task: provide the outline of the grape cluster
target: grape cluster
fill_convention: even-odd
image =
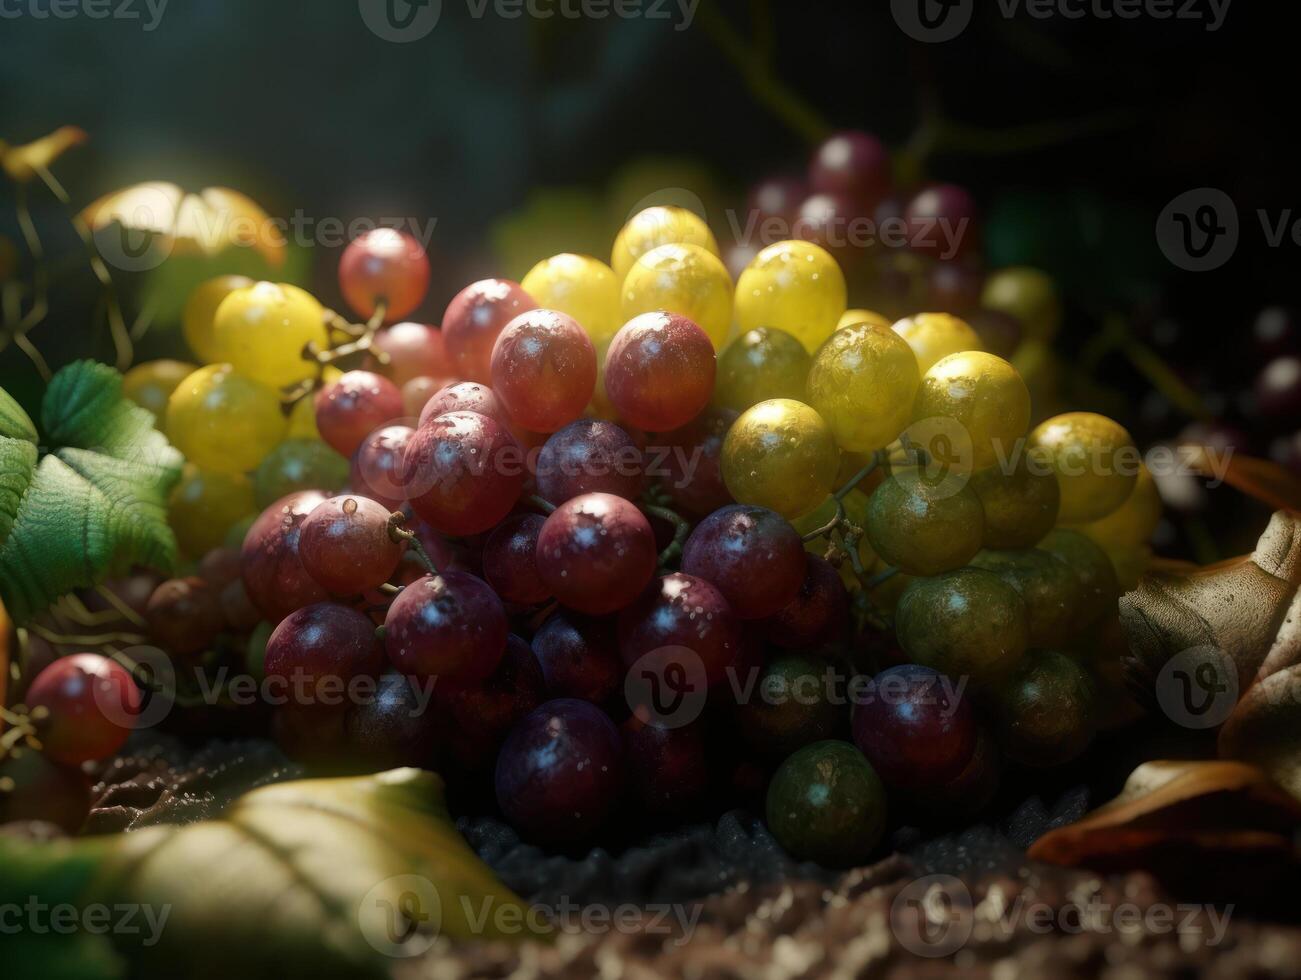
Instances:
[[[223,634],[245,637],[249,671],[308,692],[274,708],[271,726],[286,751],[319,766],[430,765],[473,786],[489,773],[500,810],[530,839],[564,843],[591,838],[628,801],[647,814],[677,815],[768,776],[767,816],[777,838],[797,855],[837,864],[862,859],[882,836],[889,808],[928,817],[977,809],[991,796],[1003,761],[1042,767],[1072,759],[1091,739],[1116,608],[1118,555],[1142,548],[1161,509],[1127,432],[1114,421],[1087,413],[1035,416],[1031,388],[1010,358],[1016,344],[1049,341],[1061,312],[1051,281],[1030,269],[983,274],[972,235],[950,256],[920,234],[942,218],[968,227],[976,210],[961,188],[937,185],[893,206],[885,151],[867,134],[839,134],[818,150],[807,185],[775,181],[755,189],[754,206],[768,214],[840,216],[894,210],[915,236],[906,255],[944,301],[932,307],[887,289],[891,261],[873,253],[879,310],[850,306],[859,263],[805,220],[805,234],[759,248],[737,269],[700,216],[679,207],[651,207],[633,216],[616,238],[609,263],[568,253],[542,260],[520,281],[482,279],[451,298],[439,326],[389,322],[419,309],[429,284],[428,259],[395,231],[364,237],[349,248],[339,268],[341,292],[366,325],[351,324],[294,287],[226,278],[201,287],[186,312],[186,336],[207,367],[141,366],[130,384],[192,463],[171,510],[183,548],[207,570],[160,585],[150,602],[150,631],[176,658],[201,658]],[[325,684],[368,684],[373,696],[326,705]],[[350,354],[366,358],[355,370],[335,368]]]

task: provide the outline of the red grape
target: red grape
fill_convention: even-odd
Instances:
[[[407,417],[418,418],[431,398],[448,383],[446,379],[423,376],[417,376],[404,383],[401,388],[404,410]]]
[[[544,520],[542,516],[530,513],[514,515],[501,522],[491,533],[484,545],[483,554],[484,578],[504,601],[524,605],[539,603],[551,597],[551,593],[539,576],[536,557],[537,542]]]
[[[442,328],[446,349],[454,367],[452,373],[473,381],[488,383],[491,378],[491,356],[498,336],[510,321],[523,312],[536,308],[536,304],[517,282],[503,279],[485,279],[467,286],[453,298],[443,317]]]
[[[953,184],[937,184],[923,190],[909,202],[905,214],[910,248],[915,252],[946,260],[954,259],[972,250],[976,243],[976,208],[974,200],[966,190]]]
[[[575,613],[562,611],[551,615],[533,637],[532,648],[541,668],[549,697],[572,698],[603,704],[618,689],[624,674],[613,621],[605,618],[590,618]]]
[[[607,397],[620,416],[631,424],[648,431],[661,432],[678,428],[693,419],[708,405],[714,387],[716,360],[712,342],[700,327],[685,317],[662,310],[636,316],[616,333],[607,353],[604,379]]]
[[[439,733],[438,714],[432,703],[433,688],[393,670],[380,675],[373,696],[350,706],[344,718],[344,729],[350,758],[370,769],[379,771],[403,766],[430,767],[434,760]]]
[[[393,575],[402,557],[404,544],[390,536],[388,524],[391,512],[382,505],[363,496],[341,495],[322,501],[307,517],[300,527],[299,554],[303,566],[316,581],[335,595],[354,595],[377,588]]]
[[[348,245],[340,259],[339,280],[342,292],[350,307],[366,318],[372,316],[381,300],[386,303],[385,321],[391,322],[410,315],[423,301],[429,286],[430,264],[425,250],[412,235],[390,228],[378,228],[359,236]]]
[[[890,162],[887,150],[878,138],[868,133],[859,131],[844,131],[832,135],[817,148],[809,169],[810,181],[814,191],[844,195],[861,203],[868,213],[888,192],[890,185]]]
[[[435,678],[453,684],[483,680],[495,670],[506,648],[508,629],[506,614],[500,599],[485,582],[468,573],[451,571],[436,575],[426,575],[405,587],[390,606],[385,622],[385,644],[390,662],[404,674]]]
[[[492,675],[479,683],[453,688],[445,703],[450,722],[450,745],[453,756],[458,763],[472,770],[484,769],[494,761],[502,741],[517,722],[545,701],[543,674],[528,644],[513,634],[508,637],[506,651]]]
[[[493,527],[509,513],[523,490],[526,470],[521,449],[508,431],[493,419],[475,412],[458,411],[436,417],[420,427],[407,445],[401,481],[415,513],[438,531],[455,536],[478,534]]]
[[[322,439],[344,457],[350,457],[370,434],[380,427],[403,418],[404,406],[400,390],[386,378],[368,371],[357,370],[348,372],[319,391],[315,399],[316,422]]]
[[[241,553],[242,578],[249,596],[268,621],[277,623],[292,611],[328,598],[328,592],[304,570],[299,553],[300,526],[309,513],[327,498],[320,491],[310,490],[287,495],[269,506],[255,521],[245,537]]]
[[[660,464],[664,471],[660,476],[660,484],[680,510],[691,516],[702,517],[734,501],[722,478],[721,465],[722,446],[728,431],[739,416],[738,411],[722,408],[709,408],[685,426],[665,435],[663,440],[668,451]]]
[[[621,609],[639,594],[654,574],[658,555],[652,530],[646,518],[636,506],[623,498],[601,492],[575,497],[558,507],[545,521],[538,540],[537,563],[542,580],[562,604],[590,615],[604,615]]]
[[[267,678],[275,678],[288,682],[288,690],[283,692],[298,706],[333,707],[316,698],[343,698],[345,685],[358,676],[377,677],[384,669],[384,649],[369,618],[361,612],[333,602],[321,602],[295,611],[278,624],[268,639],[264,660],[264,673]],[[301,685],[310,685],[312,690],[304,690]]]
[[[654,814],[676,815],[688,809],[704,795],[709,786],[709,774],[702,731],[695,723],[673,728],[658,727],[631,716],[621,725],[629,789],[639,802]]]
[[[402,482],[403,463],[406,447],[416,432],[408,425],[393,425],[381,428],[371,433],[358,448],[351,461],[350,482],[352,488],[391,510],[397,509],[407,499]]]
[[[848,597],[838,571],[822,557],[809,554],[806,558],[805,578],[795,599],[766,621],[769,641],[781,647],[795,649],[813,647],[834,638],[845,629],[848,619]]]
[[[225,626],[225,619],[221,610],[219,589],[198,576],[165,581],[155,590],[146,607],[145,616],[151,640],[171,654],[185,656],[198,654],[210,648]]]
[[[904,790],[939,789],[962,773],[973,755],[977,739],[977,724],[970,702],[955,691],[946,678],[929,668],[912,664],[893,667],[878,674],[871,685],[870,697],[856,706],[853,716],[853,736],[856,743],[886,785]]]
[[[498,803],[512,825],[530,840],[551,843],[581,841],[598,829],[614,809],[622,783],[622,745],[618,730],[606,714],[586,701],[559,699],[545,703],[521,720],[509,734],[498,757],[495,776]]]
[[[129,672],[116,662],[98,654],[81,653],[59,658],[43,670],[33,681],[25,694],[25,702],[34,720],[45,756],[60,764],[76,766],[88,761],[107,758],[117,752],[127,740],[141,707],[141,694]]]
[[[471,411],[491,418],[503,426],[508,426],[512,423],[505,407],[492,388],[479,382],[468,381],[449,384],[443,387],[430,398],[419,415],[419,425],[423,426],[432,419],[453,412]]]
[[[214,587],[219,589],[240,576],[240,554],[238,548],[222,546],[213,549],[203,556],[196,569],[196,575]]]
[[[553,432],[579,417],[592,398],[597,374],[595,349],[583,328],[572,317],[557,311],[540,309],[526,312],[513,319],[498,336],[491,357],[492,386],[516,425],[535,432]]]
[[[712,685],[724,680],[727,668],[738,664],[742,645],[740,629],[734,614],[722,593],[707,581],[684,573],[673,573],[661,577],[644,590],[635,602],[620,613],[618,623],[620,651],[625,666],[632,667],[643,655],[662,648],[677,647],[692,651],[703,665],[706,683]]]
[[[416,377],[444,378],[454,374],[451,361],[446,352],[442,332],[435,326],[411,322],[402,322],[378,331],[371,342],[371,355],[365,369],[385,375],[400,389]],[[378,355],[387,355],[387,362],[381,364]]]
[[[773,615],[795,599],[805,578],[806,554],[799,533],[780,515],[763,507],[737,504],[715,511],[695,528],[685,544],[681,566],[683,572],[710,582],[722,593],[739,619],[755,619]]]
[[[645,485],[643,453],[630,435],[614,423],[602,420],[582,419],[563,427],[548,438],[537,458],[536,475],[538,495],[556,505],[584,493],[601,492],[636,500]]]

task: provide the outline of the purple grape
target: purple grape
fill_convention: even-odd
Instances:
[[[601,492],[636,501],[645,486],[644,459],[640,449],[629,434],[611,421],[580,419],[562,428],[547,439],[537,459],[536,481],[539,495],[556,505],[586,493]]]
[[[671,573],[653,582],[634,603],[620,613],[618,624],[620,652],[625,666],[631,667],[645,654],[664,648],[683,648],[692,652],[699,660],[704,672],[704,681],[711,686],[725,679],[727,668],[738,664],[742,646],[740,629],[734,614],[721,592],[705,580],[681,573]],[[685,663],[689,676],[700,668]]]
[[[848,619],[848,597],[838,571],[820,556],[808,554],[806,558],[806,574],[796,598],[776,614],[766,620],[769,642],[782,647],[792,649],[814,647],[833,639],[845,629]]]
[[[844,131],[832,135],[817,148],[809,170],[813,191],[845,195],[862,203],[868,212],[888,193],[890,184],[890,162],[887,150],[878,138],[869,133],[858,131]]]
[[[721,474],[721,453],[726,434],[740,414],[730,409],[711,407],[685,426],[665,435],[663,441],[665,451],[659,464],[663,471],[659,476],[659,483],[680,510],[691,516],[702,517],[734,501],[726,487]]]
[[[677,815],[688,809],[703,797],[709,786],[709,775],[703,734],[696,723],[669,729],[645,723],[634,716],[627,719],[621,727],[625,752],[624,757],[629,791],[641,805],[654,814]]]
[[[365,767],[377,771],[404,766],[431,767],[438,743],[438,716],[433,700],[433,686],[423,686],[419,679],[407,677],[395,671],[388,671],[379,677],[373,697],[351,706],[345,716],[344,729],[348,744],[349,756]]]
[[[306,700],[302,704],[318,704],[318,697],[342,697],[343,687],[358,676],[378,677],[384,667],[384,651],[371,621],[363,613],[339,604],[326,602],[315,604],[292,612],[272,632],[267,644],[264,662],[264,676],[288,682],[287,694],[296,700],[300,694]],[[312,690],[304,690],[302,685],[311,685]]]
[[[1260,353],[1267,357],[1275,357],[1296,351],[1301,340],[1301,331],[1298,331],[1296,319],[1291,311],[1283,307],[1273,306],[1261,311],[1253,326],[1253,337]]]
[[[643,513],[627,499],[595,492],[568,500],[548,516],[540,533],[537,550],[537,565],[543,581],[562,604],[590,615],[602,615],[618,611],[634,599],[654,574],[658,556],[653,532]]]
[[[966,190],[953,184],[937,184],[923,190],[910,201],[905,212],[909,244],[913,251],[948,261],[968,253],[975,247],[977,234],[975,201]]]
[[[615,627],[612,620],[592,618],[569,612],[557,612],[548,618],[534,636],[532,646],[544,676],[548,695],[557,698],[573,698],[602,705],[615,691],[623,680],[623,666],[619,656]]]
[[[403,460],[406,447],[416,431],[408,425],[392,425],[376,430],[365,439],[353,457],[350,468],[351,489],[372,499],[391,511],[399,508],[407,499],[402,483]]]
[[[1275,358],[1262,371],[1255,385],[1256,407],[1261,416],[1269,420],[1294,421],[1301,417],[1301,357],[1292,355]]]
[[[504,738],[514,725],[546,700],[543,672],[528,644],[513,634],[508,637],[506,651],[493,674],[482,682],[452,689],[444,698],[450,722],[449,743],[454,760],[468,769],[479,770],[492,763]]]
[[[542,516],[532,513],[511,515],[493,530],[484,545],[482,559],[485,579],[504,601],[521,605],[531,605],[543,602],[553,594],[542,581],[537,568],[537,541],[545,520]]]
[[[749,193],[747,205],[750,212],[757,217],[761,231],[763,222],[776,219],[782,223],[781,237],[762,243],[768,245],[788,236],[790,227],[798,213],[801,202],[809,195],[808,185],[796,176],[773,176],[753,186]]]
[[[299,557],[308,574],[334,595],[355,595],[377,588],[389,580],[396,570],[405,550],[405,544],[389,534],[390,511],[375,501],[363,496],[346,494],[327,499],[314,508],[300,526]]]
[[[525,838],[542,843],[582,842],[601,827],[614,808],[622,785],[622,745],[618,729],[605,713],[588,702],[572,699],[550,700],[523,718],[508,735],[497,759],[495,779],[497,801],[509,821]]]
[[[436,677],[447,683],[472,683],[490,676],[499,663],[506,648],[508,629],[506,614],[500,599],[484,581],[464,572],[450,571],[437,575],[425,575],[404,588],[390,606],[385,621],[385,645],[390,663],[402,673],[423,677]]]
[[[682,571],[710,582],[724,595],[736,616],[742,619],[755,619],[773,615],[795,599],[805,578],[805,551],[799,533],[776,512],[759,506],[735,504],[716,511],[695,527],[685,545],[682,560]]]

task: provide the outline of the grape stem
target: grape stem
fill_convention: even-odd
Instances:
[[[529,503],[541,510],[544,514],[549,515],[557,509],[555,505],[535,493],[528,498]]]
[[[833,495],[838,502],[843,500],[859,483],[870,475],[881,465],[883,457],[883,451],[878,451],[873,453],[868,463],[851,477],[852,478]]]
[[[419,563],[432,575],[440,575],[439,570],[415,533],[403,526],[405,522],[405,515],[398,511],[394,511],[388,521],[388,532],[391,538],[396,541],[405,541]]]
[[[683,547],[691,530],[691,524],[674,511],[668,508],[653,505],[643,504],[642,509],[649,515],[655,516],[672,524],[674,528],[674,538],[667,547],[660,553],[658,561],[661,567],[665,567],[682,553]]]
[[[864,582],[864,588],[868,591],[874,589],[899,573],[900,569],[893,566],[888,566]]]
[[[847,549],[852,557],[856,555],[857,540],[863,533],[861,529],[847,523],[843,500],[864,479],[876,470],[883,462],[883,451],[873,452],[870,460],[843,486],[831,495],[836,507],[836,512],[827,523],[803,535],[801,540],[806,543],[813,541],[821,537],[830,537],[843,526],[849,529],[848,537],[852,537],[851,547]]]
[[[803,535],[801,539],[805,544],[824,536],[829,536],[838,529],[845,517],[845,512],[843,501],[839,495],[834,495],[833,499],[836,507],[836,511],[832,518],[825,524]]]

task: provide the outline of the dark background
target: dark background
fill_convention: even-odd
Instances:
[[[983,207],[989,263],[1031,262],[1053,271],[1068,296],[1070,316],[1058,346],[1069,361],[1109,313],[1122,313],[1222,416],[1248,427],[1234,405],[1258,365],[1239,354],[1262,306],[1296,300],[1301,245],[1268,248],[1253,212],[1301,210],[1294,142],[1297,85],[1291,4],[1235,1],[1218,33],[1198,21],[1005,17],[995,0],[978,0],[974,22],[959,39],[940,45],[919,44],[899,30],[886,2],[762,2],[703,0],[687,30],[665,20],[471,17],[466,0],[444,0],[441,21],[427,38],[407,45],[384,42],[365,27],[355,0],[171,0],[157,29],[147,33],[139,20],[0,18],[0,138],[19,144],[67,122],[83,126],[93,138],[55,168],[79,205],[133,181],[164,178],[194,189],[214,184],[240,189],[276,215],[436,217],[434,286],[421,316],[435,323],[455,289],[484,274],[522,275],[521,259],[609,240],[636,190],[695,182],[705,201],[740,202],[747,184],[774,171],[803,167],[820,128],[866,127],[899,149],[936,113],[955,123],[922,168],[904,164],[904,177],[953,180],[970,187]],[[1156,249],[1154,219],[1175,195],[1204,185],[1227,190],[1243,215],[1242,244],[1227,266],[1207,274],[1180,273]],[[94,284],[88,273],[61,279],[53,317],[32,336],[53,363],[109,351],[102,326],[93,326]],[[1125,362],[1107,361],[1101,380],[1135,405],[1130,420],[1146,442],[1189,421],[1162,407],[1147,428],[1136,419],[1147,385]],[[309,282],[327,303],[336,301],[335,255],[318,246],[294,257],[286,277]],[[60,208],[37,190],[36,216],[53,249],[76,250]],[[22,392],[34,386],[29,365],[12,347],[0,355],[0,382]],[[140,347],[145,356],[175,351],[175,301]],[[17,239],[10,189],[0,184],[0,233]],[[778,110],[772,91],[788,92],[808,122],[796,126]]]

